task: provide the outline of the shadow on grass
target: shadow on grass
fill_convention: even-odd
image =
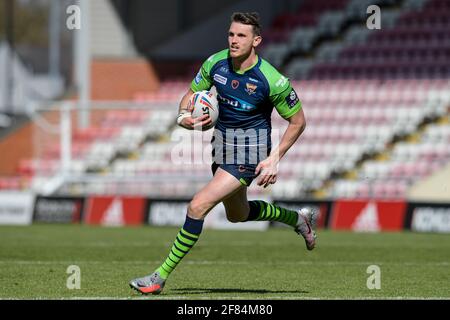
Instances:
[[[199,294],[222,293],[239,293],[262,294],[285,294],[289,293],[304,294],[308,294],[308,291],[300,290],[276,290],[256,289],[252,289],[230,288],[179,288],[170,290],[179,294]]]

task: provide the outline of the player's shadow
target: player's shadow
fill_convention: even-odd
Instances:
[[[175,291],[180,294],[198,294],[221,293],[240,293],[263,294],[284,294],[289,293],[306,294],[310,293],[308,291],[300,290],[278,290],[256,289],[252,289],[230,288],[180,288],[171,290]]]

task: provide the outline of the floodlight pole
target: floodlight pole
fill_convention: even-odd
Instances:
[[[14,94],[14,68],[13,66],[14,58],[14,0],[6,0],[5,3],[5,23],[6,43],[5,66],[5,73],[4,102],[4,107],[6,112],[13,113]]]
[[[81,129],[89,126],[90,110],[90,56],[90,48],[89,41],[90,43],[89,20],[89,0],[77,0],[80,8],[81,22],[81,28],[76,31],[75,37],[76,57],[76,77],[79,99],[79,108],[78,125]]]
[[[52,77],[58,77],[60,73],[60,33],[61,29],[60,24],[60,13],[61,5],[60,1],[51,1],[50,4],[49,34],[49,72]]]

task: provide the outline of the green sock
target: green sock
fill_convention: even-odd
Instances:
[[[283,223],[295,227],[297,223],[298,217],[298,213],[295,211],[287,209],[259,200],[255,201],[249,201],[250,211],[248,216],[247,221],[275,221]]]
[[[198,239],[202,230],[203,220],[196,220],[186,216],[186,221],[184,225],[179,232],[173,244],[168,256],[161,266],[157,270],[163,279],[167,279],[168,277],[182,259],[190,250],[194,246]]]

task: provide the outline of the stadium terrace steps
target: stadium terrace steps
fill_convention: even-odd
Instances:
[[[450,162],[450,125],[438,122],[443,118],[448,119],[448,115],[435,119],[430,123],[418,127],[412,135],[418,135],[418,139],[408,139],[408,136],[390,145],[382,159],[369,159],[361,163],[358,167],[358,180],[350,181],[355,179],[340,179],[335,185],[330,188],[329,193],[343,194],[347,197],[403,198],[412,195],[420,194],[420,191],[410,192],[408,190],[423,190],[422,183],[427,186],[432,186],[433,190],[441,190],[440,196],[433,197],[442,199],[442,185],[438,186],[434,180],[442,181],[442,179],[432,178]]]
[[[288,13],[282,15],[275,20],[273,29],[266,32],[265,38],[270,44],[263,46],[263,56],[267,57],[276,67],[285,68],[287,75],[292,78],[306,78],[314,64],[320,61],[329,59],[334,60],[342,48],[357,43],[363,43],[370,32],[366,27],[364,22],[367,18],[366,10],[369,5],[379,5],[383,7],[383,28],[392,28],[400,12],[397,0],[362,1],[358,0],[350,1],[333,1],[324,3],[319,11],[314,13],[314,18],[309,18],[308,23],[301,25],[301,18],[304,13]],[[309,13],[306,9],[309,3],[301,4],[299,9]]]
[[[449,77],[450,69],[447,62],[450,58],[448,47],[450,36],[448,32],[450,25],[450,8],[447,1],[431,0],[422,2],[422,7],[409,7],[407,2],[403,3],[401,10],[397,8],[397,16],[394,11],[392,27],[383,26],[381,30],[367,34],[367,39],[358,44],[345,47],[338,53],[327,59],[314,59],[315,64],[308,69],[308,73],[303,72],[303,76],[313,79],[350,78],[443,78]],[[383,23],[384,23],[387,10],[383,9]]]
[[[449,76],[450,70],[447,62],[450,58],[448,47],[450,40],[450,7],[445,0],[412,0],[400,1],[392,0],[369,1],[353,0],[351,1],[333,1],[316,11],[306,20],[302,20],[303,15],[302,10],[310,6],[309,0],[299,6],[299,13],[284,13],[275,19],[271,29],[266,32],[265,39],[268,44],[264,45],[262,54],[277,67],[283,69],[290,78],[305,79],[424,78],[444,78]],[[376,4],[382,8],[382,30],[369,30],[365,24],[367,18],[366,7]]]

